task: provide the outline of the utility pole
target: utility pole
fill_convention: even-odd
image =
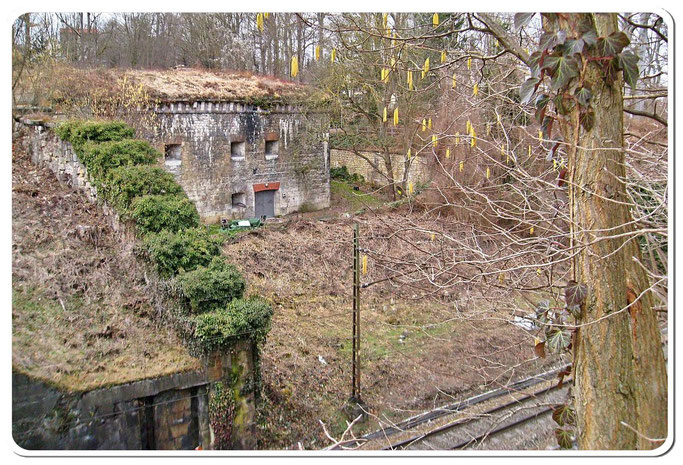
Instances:
[[[354,223],[353,236],[353,324],[353,334],[352,339],[353,343],[352,366],[352,392],[351,401],[359,403],[361,398],[360,385],[360,361],[359,357],[360,349],[360,263],[359,240],[359,227],[358,223]]]

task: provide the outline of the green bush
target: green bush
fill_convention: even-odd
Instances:
[[[129,215],[135,220],[137,229],[143,235],[153,232],[159,232],[163,230],[174,232],[189,228],[197,227],[199,224],[199,215],[195,206],[187,197],[176,195],[147,195],[133,199]]]
[[[273,311],[270,305],[264,300],[258,297],[251,297],[247,299],[233,300],[227,307],[201,314],[195,317],[194,339],[204,353],[220,349],[229,349],[234,342],[241,339],[249,339],[258,344],[264,341],[270,327]]]
[[[349,173],[348,169],[345,165],[337,168],[330,168],[330,178],[339,180],[347,182],[364,182],[365,180],[363,176],[356,173],[352,174]]]
[[[124,139],[124,140],[101,142],[87,142],[75,150],[81,161],[86,167],[89,175],[93,180],[102,184],[106,184],[106,178],[110,170],[122,166],[127,166],[151,164],[155,163],[157,159],[160,155],[148,142],[134,139]]]
[[[79,146],[89,141],[97,142],[116,141],[134,137],[134,129],[120,121],[108,121],[104,122],[90,121],[69,121],[62,124],[56,128],[57,135],[63,140],[70,142],[75,146]]]
[[[173,175],[156,166],[143,165],[135,166],[121,166],[111,170],[107,183],[101,191],[109,203],[121,213],[127,212],[134,198],[149,195],[183,195],[183,189],[175,180]]]
[[[208,266],[199,266],[195,270],[182,273],[177,277],[177,283],[181,294],[188,305],[192,313],[202,313],[224,307],[233,300],[241,298],[244,292],[246,284],[242,274],[234,265],[227,263],[223,257],[219,256],[214,258]]]
[[[144,253],[151,264],[160,276],[166,278],[174,276],[183,271],[191,271],[200,266],[207,266],[215,256],[219,255],[225,238],[222,234],[209,231],[206,227],[199,227],[180,231],[176,233],[169,231],[162,231],[156,234],[148,234],[143,241]]]

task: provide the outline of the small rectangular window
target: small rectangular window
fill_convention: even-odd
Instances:
[[[265,144],[265,154],[267,158],[276,158],[278,155],[278,145],[279,145],[277,140],[274,140],[270,141],[266,141]]]
[[[173,143],[175,144],[165,144],[164,150],[165,156],[165,166],[167,170],[173,172],[177,172],[180,168],[182,161],[182,157],[181,144]]]
[[[244,141],[235,141],[231,143],[231,158],[233,159],[240,160],[245,158],[246,144]]]
[[[246,208],[246,197],[244,193],[233,193],[232,196],[232,207],[235,208]]]

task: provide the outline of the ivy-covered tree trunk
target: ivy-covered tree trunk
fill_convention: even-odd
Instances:
[[[580,449],[652,449],[663,443],[646,439],[666,438],[667,432],[667,376],[659,331],[649,292],[645,292],[649,285],[647,276],[636,260],[640,261],[641,255],[635,236],[629,234],[634,230],[625,185],[625,155],[623,143],[623,79],[620,71],[613,80],[606,79],[600,61],[584,61],[580,78],[584,87],[590,89],[592,114],[582,113],[578,104],[571,110],[561,128],[567,147],[569,162],[569,193],[574,247],[580,250],[574,264],[576,281],[588,286],[587,298],[582,306],[574,341],[574,391]],[[617,30],[617,16],[613,14],[593,14],[581,19],[592,21],[598,37],[606,37]],[[556,20],[544,22],[546,30],[557,32],[564,27],[559,16]]]

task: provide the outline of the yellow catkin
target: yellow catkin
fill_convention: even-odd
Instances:
[[[528,147],[528,157],[531,157],[532,149],[530,144]]]
[[[467,69],[469,70],[471,69],[472,59],[470,56],[467,61]]]
[[[510,156],[508,153],[506,156],[506,163],[509,163],[510,161]]]
[[[362,258],[362,273],[363,275],[367,275],[367,255],[363,255]]]
[[[478,84],[474,84],[473,91],[473,95],[476,96],[478,95]]]
[[[469,134],[471,133],[471,123],[469,119],[466,124],[466,133]]]
[[[388,108],[384,107],[383,112],[383,122],[386,122],[387,120],[387,109]]]
[[[411,90],[414,88],[413,85],[413,75],[412,71],[408,71],[407,74],[407,82],[409,90]]]
[[[334,63],[336,59],[336,49],[333,48],[331,51],[331,55],[330,59],[332,63]]]
[[[491,168],[487,167],[486,172],[486,178],[489,179],[490,177],[490,169]]]
[[[408,194],[411,195],[413,194],[413,184],[414,183],[410,182],[408,184]]]
[[[473,127],[471,129],[471,148],[476,147],[476,133]]]
[[[505,275],[502,271],[500,274],[499,272],[499,280],[500,284],[503,284],[505,281]]]
[[[430,240],[433,242],[435,239],[435,235],[436,234],[432,233],[430,235]]]
[[[446,51],[442,51],[441,54],[441,63],[445,63],[447,58],[447,54]]]
[[[433,26],[436,27],[439,25],[439,18],[438,13],[434,13],[433,16]]]
[[[382,15],[383,27],[386,31],[387,28],[388,18],[388,13],[383,13]]]
[[[291,74],[292,78],[297,76],[299,71],[298,62],[298,58],[294,55],[291,60]]]
[[[424,118],[422,121],[422,131],[425,132],[427,128],[426,121]]]
[[[558,163],[556,159],[553,159],[553,169],[556,171],[558,167]]]
[[[438,135],[434,134],[432,136],[432,143],[433,147],[436,147],[438,145],[438,141],[437,136]]]
[[[318,61],[319,61],[321,53],[321,46],[319,45],[318,44],[315,48],[315,60]]]
[[[269,13],[265,12],[267,13],[264,13],[264,19],[265,19],[267,20],[269,16]]]
[[[394,111],[393,118],[394,126],[398,126],[399,122],[399,113],[398,108],[395,108]]]
[[[539,130],[539,137],[538,135],[539,139],[543,140],[541,139],[543,139],[543,134],[542,130]]]
[[[256,19],[256,25],[260,32],[262,32],[264,28],[263,15],[262,13],[258,13]]]
[[[501,156],[505,156],[506,153],[504,145],[501,145]]]
[[[460,141],[460,134],[458,133],[456,133],[455,140],[455,144],[456,146],[459,145]]]
[[[427,125],[428,129],[432,129],[432,122],[431,118],[428,119],[428,123]]]
[[[452,77],[452,88],[455,89],[456,87],[456,74],[454,73]]]
[[[463,172],[464,168],[464,161],[460,161],[459,166],[459,171],[462,172]]]
[[[430,68],[430,62],[429,58],[430,57],[426,58],[423,67],[422,74],[422,78],[425,78]]]
[[[450,157],[450,149],[446,149],[446,159],[449,159]]]
[[[533,235],[534,233],[534,227],[532,227],[534,226],[530,227],[530,235]]]
[[[412,155],[411,152],[411,148],[409,148],[407,154],[407,159],[410,160],[411,160]]]

